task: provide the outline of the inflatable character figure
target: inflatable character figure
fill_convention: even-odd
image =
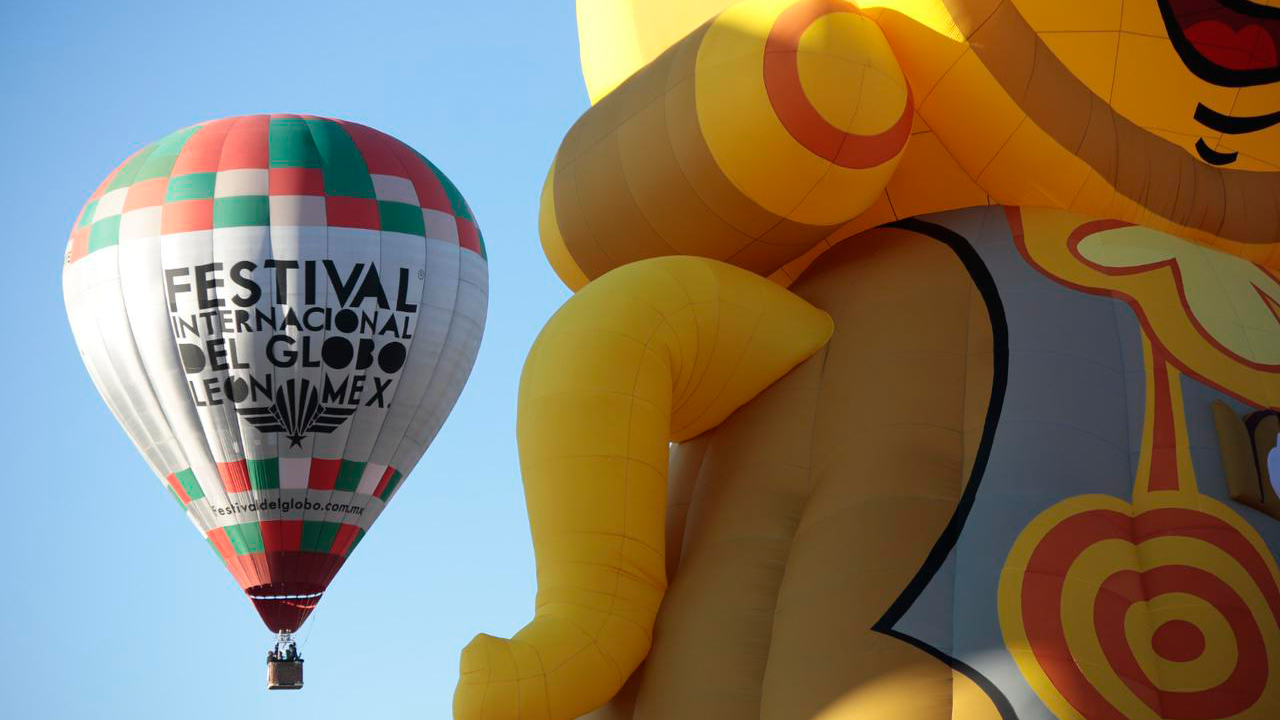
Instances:
[[[584,73],[594,103],[564,139],[542,193],[541,235],[548,259],[575,294],[547,324],[528,356],[519,393],[518,438],[539,578],[534,620],[509,640],[480,635],[463,651],[454,711],[459,719],[744,719],[1280,719],[1280,505],[1267,472],[1280,396],[1280,10],[1277,0],[784,0],[595,0],[578,8]]]

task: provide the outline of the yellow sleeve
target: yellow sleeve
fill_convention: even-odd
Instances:
[[[883,203],[885,189],[907,145],[915,112],[911,92],[897,59],[877,24],[850,3],[783,0],[744,0],[729,7],[653,58],[589,109],[568,133],[558,152],[542,195],[540,230],[545,251],[562,280],[574,290],[611,269],[645,258],[667,255],[692,255],[721,260],[766,276],[811,249],[848,221]],[[580,16],[613,27],[623,9],[608,3]],[[693,3],[684,19],[668,18],[678,28],[715,6]],[[665,23],[660,38],[671,35]]]
[[[665,589],[664,535],[669,442],[687,439],[709,430],[828,341],[833,327],[828,315],[760,276],[724,263],[702,258],[671,256],[632,263],[605,274],[568,301],[547,324],[527,357],[520,385],[517,432],[539,582],[534,619],[509,641],[480,634],[463,651],[453,714],[461,720],[568,719],[589,711],[611,698],[649,651],[654,620]]]

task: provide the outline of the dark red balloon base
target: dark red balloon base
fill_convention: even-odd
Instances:
[[[298,536],[292,539],[299,542],[284,543],[280,540],[292,526],[294,536],[301,535],[301,521],[267,521],[262,523],[263,551],[240,554],[220,527],[209,535],[210,542],[240,586],[253,601],[268,628],[275,632],[294,632],[301,626],[345,561],[359,530],[356,526],[343,525],[334,539],[331,551],[321,552],[277,549],[282,545],[300,545]]]
[[[324,587],[313,583],[275,583],[247,588],[245,591],[252,601],[267,627],[274,632],[293,632],[299,629],[320,600],[324,591]]]

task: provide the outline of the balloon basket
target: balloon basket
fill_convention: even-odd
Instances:
[[[267,689],[272,690],[294,690],[303,688],[303,659],[298,655],[295,644],[290,633],[280,632],[275,647],[268,653],[267,662]]]
[[[303,688],[303,661],[272,661],[268,662],[267,685],[269,690],[294,690]]]

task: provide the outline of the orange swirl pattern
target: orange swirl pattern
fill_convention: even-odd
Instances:
[[[835,13],[861,14],[853,5],[835,0],[813,0],[797,3],[779,15],[766,41],[764,60],[764,82],[770,103],[779,120],[794,139],[815,155],[845,168],[856,169],[873,168],[894,159],[906,144],[913,123],[914,103],[909,84],[903,109],[896,122],[882,132],[872,135],[862,135],[848,132],[830,123],[809,100],[801,81],[798,57],[799,39],[813,23],[824,16]]]
[[[1065,617],[1084,615],[1111,673],[1157,717],[1173,720],[1213,720],[1235,716],[1259,705],[1267,689],[1269,675],[1280,658],[1269,657],[1264,627],[1273,632],[1280,623],[1280,589],[1265,557],[1235,526],[1212,514],[1184,507],[1162,507],[1132,516],[1116,509],[1086,508],[1057,522],[1036,542],[1021,576],[1018,602],[1028,644],[1048,680],[1075,710],[1090,720],[1123,720],[1134,717],[1132,698],[1110,696],[1097,667],[1079,654],[1079,639],[1069,638]],[[1226,677],[1212,687],[1189,691],[1166,687],[1139,662],[1125,627],[1128,614],[1139,606],[1175,593],[1197,597],[1220,614],[1231,634],[1226,643],[1235,647],[1235,663]],[[1264,601],[1265,617],[1255,617],[1258,608],[1222,578],[1222,566],[1196,567],[1185,557],[1144,569],[1116,568],[1097,586],[1089,607],[1072,607],[1067,602],[1066,585],[1079,581],[1073,568],[1089,550],[1109,540],[1131,543],[1139,549],[1133,557],[1151,557],[1159,553],[1143,546],[1161,538],[1182,538],[1219,550],[1199,557],[1230,558],[1250,579],[1256,592]],[[1168,663],[1193,663],[1205,653],[1207,635],[1221,631],[1181,619],[1161,621],[1151,634],[1151,651]],[[1207,638],[1221,645],[1225,638]]]

